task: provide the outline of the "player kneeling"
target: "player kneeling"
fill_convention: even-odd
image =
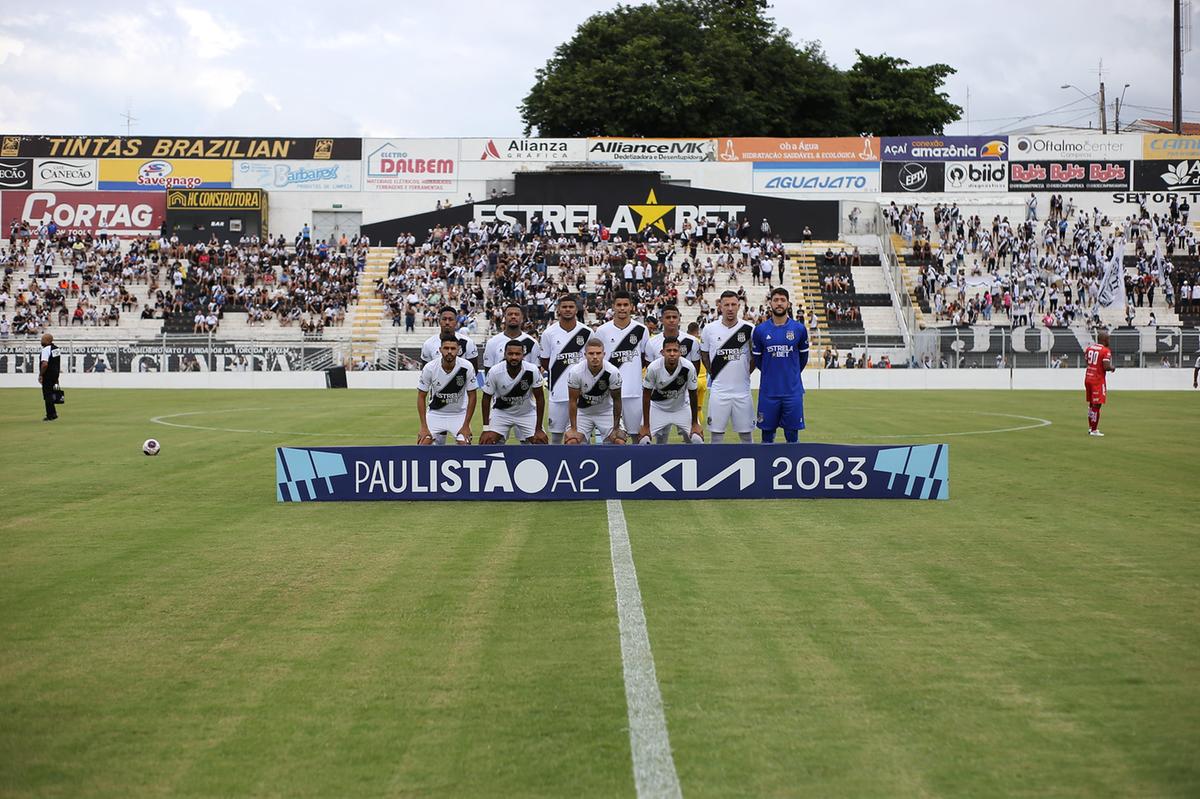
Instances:
[[[504,360],[488,370],[483,387],[482,415],[485,428],[479,443],[487,445],[505,443],[511,430],[515,431],[517,440],[527,444],[547,444],[548,439],[543,427],[545,404],[542,378],[539,370],[524,360],[526,352],[522,341],[511,341],[504,347]]]
[[[568,392],[568,427],[563,440],[566,444],[580,444],[589,442],[596,433],[607,443],[626,444],[627,434],[622,428],[621,376],[619,370],[606,360],[604,344],[600,338],[592,337],[585,345],[584,360],[569,367],[566,373]]]
[[[476,380],[474,367],[470,362],[458,356],[461,344],[454,333],[442,333],[438,359],[429,362],[422,368],[418,381],[417,409],[420,425],[417,443],[421,445],[444,444],[450,439],[461,445],[471,444],[471,423],[476,403]]]
[[[697,382],[696,369],[691,362],[683,358],[678,338],[668,337],[661,342],[662,355],[647,367],[643,380],[643,421],[639,435],[639,444],[649,444],[652,437],[655,443],[666,443],[672,426],[677,429],[684,443],[704,443],[702,429],[698,421]]]

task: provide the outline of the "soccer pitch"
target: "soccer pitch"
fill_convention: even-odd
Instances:
[[[37,390],[0,390],[5,509],[0,534],[0,796],[633,796],[635,792],[606,503],[275,503],[274,446],[411,444],[416,433],[414,391],[71,391],[60,422],[43,423]],[[803,442],[951,444],[951,501],[708,501],[623,503],[679,785],[689,796],[1196,796],[1200,791],[1200,546],[1196,516],[1198,396],[1181,393],[1113,393],[1102,417],[1105,439],[1088,437],[1082,389],[1078,392],[811,392]],[[150,436],[163,442],[162,455],[143,457],[139,444]]]

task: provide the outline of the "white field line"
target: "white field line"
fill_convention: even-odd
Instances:
[[[682,797],[681,790],[671,752],[665,717],[646,625],[642,602],[622,505],[619,500],[608,500],[607,511],[628,716],[630,740],[636,791],[639,799],[654,797]]]

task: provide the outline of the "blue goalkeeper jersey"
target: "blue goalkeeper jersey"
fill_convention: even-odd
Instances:
[[[759,396],[774,397],[793,396],[804,392],[801,374],[809,359],[809,337],[806,327],[799,321],[789,318],[783,325],[777,325],[770,319],[760,324],[754,329],[752,339],[752,353],[760,373]]]

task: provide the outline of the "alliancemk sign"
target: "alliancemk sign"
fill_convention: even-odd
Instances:
[[[277,448],[276,453],[277,500],[281,502],[414,500],[525,500],[829,498],[862,499],[949,499],[949,445],[941,444],[890,447],[811,444],[781,445],[678,445],[637,447],[595,446],[489,447],[365,447]]]

